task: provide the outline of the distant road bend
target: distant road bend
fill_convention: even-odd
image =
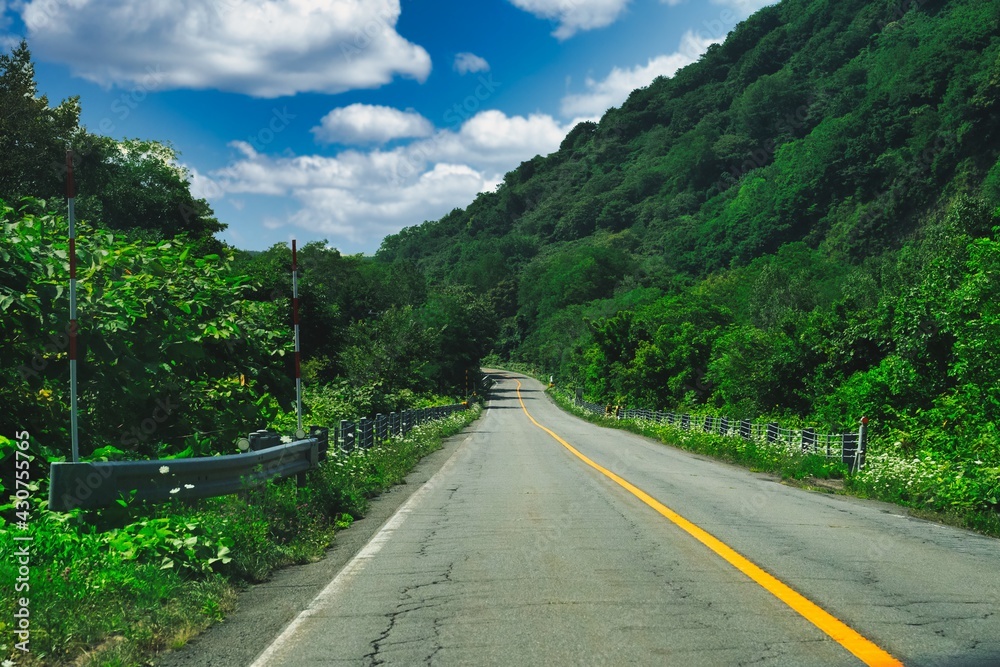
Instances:
[[[695,456],[624,432],[597,427],[568,415],[550,403],[538,382],[510,373],[496,373],[499,380],[486,411],[443,467],[407,501],[253,663],[255,667],[286,665],[786,665],[790,666],[877,665],[999,666],[1000,657],[1000,542],[974,534],[908,517],[897,507],[785,487],[773,478]]]

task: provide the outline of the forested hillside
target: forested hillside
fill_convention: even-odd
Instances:
[[[1000,414],[1000,357],[994,350],[1000,335],[1000,243],[996,230],[1000,192],[1000,3],[995,0],[786,0],[758,12],[694,64],[639,91],[596,123],[581,123],[571,131],[555,154],[521,163],[494,192],[481,194],[470,206],[385,239],[377,257],[386,262],[416,260],[437,282],[469,285],[489,294],[503,325],[495,349],[501,357],[531,362],[569,383],[581,383],[594,400],[650,406],[683,406],[741,416],[770,415],[844,427],[866,414],[910,452],[923,448],[996,460],[999,450],[993,425]]]

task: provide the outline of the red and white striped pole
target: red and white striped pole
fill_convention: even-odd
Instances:
[[[297,420],[298,428],[296,434],[297,439],[302,439],[306,436],[303,429],[302,414],[301,359],[300,350],[299,307],[297,269],[297,249],[296,240],[292,239],[292,257],[293,311],[295,367],[296,401]]]
[[[75,203],[75,189],[73,175],[73,151],[68,149],[66,154],[67,176],[67,195],[69,228],[70,314],[69,339],[70,386],[70,394],[72,461],[79,462],[78,413],[77,400],[77,327],[76,256]]]

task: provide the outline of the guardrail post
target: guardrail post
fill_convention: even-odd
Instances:
[[[343,453],[350,453],[354,448],[354,441],[353,424],[345,420],[340,420],[340,448]]]
[[[772,422],[766,425],[766,441],[769,443],[773,443],[777,441],[779,434],[779,424]]]
[[[746,440],[750,440],[752,436],[752,422],[747,419],[742,419],[739,424],[739,433],[742,438]]]
[[[371,427],[371,420],[365,417],[360,419],[359,426],[359,446],[363,449],[369,449],[371,445],[370,443]]]
[[[249,448],[250,451],[256,451],[262,448],[259,444],[262,438],[266,436],[267,431],[262,429],[248,434]]]
[[[681,426],[682,430],[690,430],[691,426],[691,417],[689,413],[685,413],[681,415]]]
[[[707,433],[712,433],[714,429],[713,428],[713,417],[708,415],[705,419],[703,427],[703,431]]]
[[[722,417],[720,421],[719,430],[719,434],[724,436],[728,434],[729,428],[729,421],[728,417]]]
[[[318,444],[317,447],[317,453],[318,461],[326,458],[329,447],[329,427],[311,426],[307,437],[316,439]]]
[[[381,412],[376,415],[375,422],[376,438],[380,443],[386,439],[386,421],[385,417]]]
[[[856,472],[856,468],[858,444],[858,432],[842,433],[841,440],[842,451],[841,455],[842,463],[847,467],[850,472]]]
[[[857,470],[860,470],[864,468],[866,459],[867,441],[867,426],[869,421],[867,417],[862,417],[859,430],[858,437]]]
[[[817,438],[815,430],[812,428],[806,428],[802,430],[802,449],[803,453],[815,452],[817,448]]]
[[[279,434],[275,432],[262,429],[248,436],[251,451],[256,451],[279,445],[281,444],[281,438]]]

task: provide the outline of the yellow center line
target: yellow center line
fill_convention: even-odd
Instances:
[[[582,461],[615,482],[700,542],[794,610],[870,667],[903,667],[901,662],[853,629],[740,554],[720,540],[678,514],[639,488],[588,458],[553,431],[540,424],[528,411],[521,395],[521,382],[517,380],[517,395],[523,411],[533,424],[544,431]]]

